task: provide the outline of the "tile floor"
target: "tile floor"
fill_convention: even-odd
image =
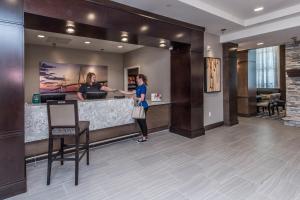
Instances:
[[[280,121],[254,118],[241,118],[239,125],[231,127],[221,127],[207,132],[205,136],[194,139],[188,139],[171,133],[167,131],[162,131],[151,135],[149,142],[141,144],[136,143],[132,139],[96,148],[91,151],[91,165],[86,167],[85,162],[81,162],[79,186],[74,187],[74,163],[68,163],[61,167],[58,163],[54,164],[52,175],[52,181],[50,186],[46,186],[46,161],[39,162],[36,166],[32,164],[27,166],[28,186],[28,192],[10,199],[13,200],[25,199],[36,200],[49,200],[56,199],[73,200],[77,199],[100,200],[300,200],[300,128],[285,127]]]

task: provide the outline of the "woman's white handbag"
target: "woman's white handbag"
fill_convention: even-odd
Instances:
[[[144,107],[142,106],[134,106],[132,113],[132,118],[135,119],[145,119],[145,114]]]

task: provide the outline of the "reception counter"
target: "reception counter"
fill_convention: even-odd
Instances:
[[[123,99],[112,99],[96,100],[78,101],[78,108],[79,120],[85,120],[90,121],[91,139],[92,142],[96,142],[121,137],[139,132],[139,128],[131,117],[131,113],[133,108],[133,99],[129,98],[125,98]],[[48,129],[47,106],[46,104],[31,104],[25,103],[25,138],[26,156],[29,157],[46,153],[48,138]],[[154,102],[148,101],[150,107],[147,116],[147,120],[149,132],[159,131],[168,128],[169,124],[169,116],[170,106],[169,102]]]
[[[90,121],[90,131],[129,124],[135,122],[131,117],[131,113],[133,106],[133,99],[126,98],[124,99],[114,99],[96,100],[78,101],[78,113],[80,121]],[[48,138],[48,128],[47,105],[45,104],[25,104],[25,143],[46,139]]]

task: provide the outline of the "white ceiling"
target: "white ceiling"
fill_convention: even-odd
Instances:
[[[82,37],[66,34],[62,34],[42,31],[27,29],[25,29],[25,44],[32,44],[48,46],[52,46],[55,42],[57,47],[61,47],[75,49],[87,50],[103,52],[116,53],[122,54],[144,47],[140,45],[135,45],[126,43],[116,42],[104,40],[95,39]],[[46,38],[38,38],[37,35],[44,35]],[[84,44],[85,40],[91,42],[90,44]],[[124,48],[117,48],[121,45]],[[48,40],[51,39],[51,41]]]
[[[269,40],[272,39],[272,43],[281,44],[289,41],[292,34],[295,36],[299,33],[294,31],[300,26],[300,0],[114,0],[114,1],[144,10],[193,24],[205,27],[207,32],[218,35],[220,35],[220,42],[235,42],[241,44],[247,44],[246,46],[250,48],[255,48],[258,40],[268,45],[270,44]],[[261,6],[263,6],[264,10],[260,12],[254,12],[253,9]],[[222,35],[220,30],[224,28],[228,30]],[[277,35],[281,35],[281,37],[277,37]]]
[[[273,12],[282,9],[299,4],[300,2],[299,0],[197,0],[199,1],[210,5],[220,9],[233,15],[244,20],[264,14]],[[253,12],[254,9],[261,6],[265,7],[264,12]]]

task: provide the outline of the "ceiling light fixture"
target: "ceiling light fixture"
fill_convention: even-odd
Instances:
[[[159,47],[164,48],[167,46],[166,43],[166,41],[162,39],[161,41],[160,39],[160,42]]]
[[[258,7],[254,9],[255,12],[259,12],[264,10],[264,7]]]
[[[40,34],[41,35],[36,36],[39,38],[45,38],[45,36]]]
[[[145,32],[149,30],[149,26],[145,25],[141,27],[140,30],[141,32]]]
[[[121,35],[121,41],[124,42],[128,42],[128,33],[126,32],[122,32]]]
[[[70,34],[76,33],[75,32],[75,28],[72,26],[67,26],[66,28],[66,32]]]
[[[265,44],[263,42],[259,42],[258,44],[257,42],[257,46],[260,46]]]
[[[83,43],[87,44],[91,44],[91,42],[90,41],[86,41]]]
[[[117,46],[119,49],[124,48],[122,47],[124,46],[121,45]]]
[[[87,16],[87,19],[91,21],[94,21],[96,17],[97,16],[93,13],[89,13]]]
[[[124,37],[120,39],[122,40],[120,41],[124,42],[128,42],[128,38],[126,37]]]
[[[176,38],[181,38],[185,35],[182,33],[178,33],[176,36]]]

